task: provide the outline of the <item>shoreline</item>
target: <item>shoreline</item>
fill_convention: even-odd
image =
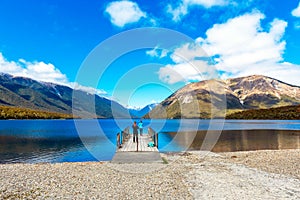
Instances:
[[[168,164],[149,163],[139,164],[113,164],[109,162],[78,162],[23,164],[0,164],[0,199],[12,199],[35,198],[42,199],[65,198],[88,198],[105,199],[109,198],[128,199],[151,199],[155,198],[172,199],[207,199],[224,198],[233,199],[240,198],[257,199],[261,198],[274,199],[300,199],[300,149],[293,150],[267,150],[218,153],[194,151],[180,153],[160,154],[167,160]]]
[[[271,173],[286,175],[292,176],[300,180],[300,149],[286,149],[282,150],[266,150],[250,151],[228,152],[218,153],[223,156],[227,159],[230,159],[232,163],[241,164],[253,168],[254,168]]]

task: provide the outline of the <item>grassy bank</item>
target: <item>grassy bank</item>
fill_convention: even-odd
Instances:
[[[265,109],[255,109],[247,110],[230,114],[226,116],[226,119],[252,119],[271,120],[300,120],[300,105],[296,105],[298,106],[289,106],[273,108]]]
[[[72,119],[73,117],[72,115],[68,114],[52,112],[37,110],[28,109],[24,108],[14,107],[4,106],[0,106],[0,119],[4,119],[2,120],[9,119]]]

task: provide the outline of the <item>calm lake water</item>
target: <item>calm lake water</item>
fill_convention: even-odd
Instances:
[[[114,120],[111,119],[107,120],[6,120],[0,121],[0,163],[8,163],[23,162],[27,163],[48,162],[69,162],[92,161],[102,160],[103,161],[111,160],[116,150],[116,134],[131,124],[133,120]],[[159,150],[163,152],[204,149],[213,146],[212,150],[216,152],[267,149],[291,149],[300,148],[300,121],[248,120],[226,120],[224,124],[222,120],[144,120],[145,131],[149,125],[159,133]],[[215,139],[221,132],[222,129],[222,133],[214,147]]]

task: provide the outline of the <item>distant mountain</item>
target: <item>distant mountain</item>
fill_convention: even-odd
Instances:
[[[39,82],[28,78],[11,76],[11,75],[2,73],[0,76],[0,105],[18,107],[26,108],[30,109],[69,114],[73,111],[75,115],[88,118],[109,118],[113,117],[120,118],[129,116],[128,110],[118,103],[97,95],[88,93],[80,90],[74,90],[71,88],[66,86],[49,83]],[[95,105],[90,105],[93,100]],[[112,106],[114,111],[112,113]]]
[[[213,109],[217,112],[214,112],[215,116],[211,116],[212,105],[211,102],[221,102],[222,101],[221,97],[222,93],[216,89],[209,87],[212,83],[222,85],[225,90],[226,98],[227,113],[231,113],[247,109],[256,109],[271,108],[283,106],[297,105],[300,104],[300,87],[291,85],[269,77],[257,75],[228,79],[224,81],[218,80],[208,80],[189,84],[175,92],[152,110],[147,117],[154,118],[204,118],[221,117],[217,115],[225,111],[215,106]],[[196,104],[198,108],[194,108]]]
[[[154,104],[150,104],[140,109],[129,109],[129,112],[132,117],[140,118],[142,117],[148,113],[154,108],[155,108],[155,106],[159,104],[156,103],[152,103]]]

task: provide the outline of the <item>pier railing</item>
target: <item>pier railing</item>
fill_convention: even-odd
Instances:
[[[154,145],[155,146],[158,148],[158,143],[159,145],[158,140],[158,133],[155,131],[150,127],[148,127],[148,133],[151,138],[152,138]]]
[[[128,143],[126,143],[130,137],[130,128],[129,126],[122,131],[118,133],[117,134],[117,147],[118,149],[122,148],[123,144],[124,144],[126,145],[123,145],[127,147]],[[148,127],[148,134],[152,141],[153,141],[154,147],[158,148],[159,144],[158,139],[158,133],[155,131],[150,127]],[[136,143],[133,145],[136,145],[136,151],[139,151],[139,143],[140,143],[138,134],[136,139]],[[144,144],[145,142],[141,143],[149,147],[149,143]],[[141,139],[143,139],[142,137],[141,135]]]
[[[127,127],[122,131],[118,133],[117,134],[117,147],[120,148],[122,147],[122,143],[123,144],[129,139],[130,135],[129,136],[130,132],[130,128],[129,126]]]

